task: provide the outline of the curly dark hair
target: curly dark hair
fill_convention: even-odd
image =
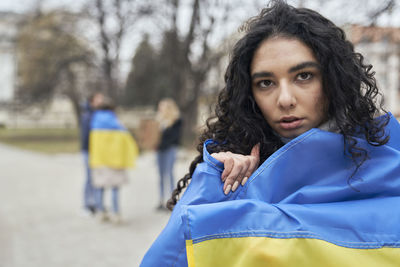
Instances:
[[[260,143],[260,162],[262,162],[283,145],[282,141],[273,131],[264,118],[253,97],[250,73],[250,67],[254,54],[260,43],[269,38],[278,36],[297,39],[307,45],[313,52],[321,67],[323,91],[328,101],[327,113],[328,120],[333,120],[343,136],[344,144],[344,152],[351,157],[355,165],[355,169],[349,180],[356,173],[359,168],[368,158],[368,152],[363,148],[357,145],[357,140],[353,136],[364,136],[368,143],[374,146],[384,145],[389,139],[384,130],[389,118],[378,121],[374,119],[381,111],[385,112],[381,106],[376,104],[379,93],[374,76],[371,65],[365,63],[361,54],[355,52],[352,43],[347,40],[344,31],[315,11],[304,8],[295,8],[280,0],[275,0],[257,16],[246,22],[241,28],[245,31],[245,35],[235,44],[225,76],[225,86],[219,95],[214,117],[209,118],[206,123],[207,127],[201,136],[197,149],[200,153],[190,165],[189,173],[180,179],[167,205],[170,209],[174,207],[182,190],[187,186],[198,163],[202,162],[203,142],[208,139],[214,139],[219,145],[207,146],[210,152],[230,151],[234,153],[249,154],[251,149],[255,144]]]

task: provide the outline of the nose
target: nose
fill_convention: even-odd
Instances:
[[[280,87],[279,89],[279,93],[277,101],[279,107],[283,109],[291,109],[295,107],[297,103],[293,88],[287,83],[286,82],[282,82]]]

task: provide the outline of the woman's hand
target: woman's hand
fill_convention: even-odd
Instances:
[[[250,155],[245,155],[237,154],[229,152],[224,152],[212,153],[211,155],[216,159],[224,164],[224,170],[221,176],[221,179],[224,183],[223,190],[226,195],[232,190],[233,192],[238,188],[239,184],[244,185],[248,179],[258,166],[260,158],[259,156],[260,150],[260,144],[256,144],[252,149]]]

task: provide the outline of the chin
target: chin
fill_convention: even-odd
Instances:
[[[283,137],[289,139],[293,139],[300,135],[301,134],[296,134],[294,135],[280,135]]]
[[[307,131],[304,131],[299,129],[298,131],[294,131],[282,133],[278,133],[281,134],[279,135],[285,138],[292,139],[293,139]]]

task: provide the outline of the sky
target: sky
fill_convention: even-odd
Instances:
[[[37,1],[39,0],[0,0],[0,11],[11,11],[19,13],[22,12],[34,9],[40,2],[45,7],[51,8],[54,7],[63,6],[61,5],[67,6],[74,9],[74,8],[78,8],[82,4],[82,0],[43,0]]]
[[[22,13],[34,10],[38,7],[39,3],[43,9],[51,9],[61,7],[65,7],[70,10],[79,10],[80,8],[86,0],[0,0],[0,11],[10,11],[18,13]],[[138,29],[128,35],[122,45],[121,56],[122,65],[120,70],[126,75],[130,68],[131,59],[135,51],[135,47],[139,44],[143,35],[146,31],[152,33],[156,39],[158,35],[153,33],[158,31],[156,28],[154,31],[148,28],[154,25],[149,25],[144,22],[139,22],[139,24],[145,24],[144,26],[134,27]],[[178,19],[180,26],[183,31],[187,30],[189,24],[184,15],[179,17]],[[224,32],[229,27],[233,33],[241,23],[237,22],[236,24],[224,25]],[[243,13],[244,9],[239,10],[244,14],[239,14],[238,17],[247,17],[246,13]],[[185,3],[192,0],[183,0],[183,3]],[[248,1],[253,1],[251,0],[243,0],[244,4]],[[186,10],[182,12],[189,14]],[[148,1],[146,0],[138,0],[141,1]]]
[[[350,1],[342,0],[287,0],[288,3],[295,5],[301,1],[308,7],[316,10],[340,26],[345,22],[352,23],[368,22],[368,12],[358,12],[359,9],[372,9],[377,3],[381,3],[384,1],[368,0],[354,0]],[[85,0],[0,0],[0,11],[10,11],[22,13],[36,9],[39,3],[43,9],[50,9],[58,7],[64,7],[73,10],[79,10]],[[130,61],[137,45],[140,41],[143,34],[149,28],[147,24],[143,29],[130,34],[123,44],[127,47],[121,51],[122,66],[122,70],[125,74],[130,68]],[[224,25],[223,29],[225,37],[227,31],[235,32],[240,24],[247,18],[256,14],[248,12],[246,8],[243,8],[241,13],[235,14],[235,22],[228,25]],[[395,14],[400,14],[400,0],[397,0],[397,8],[391,16],[382,17],[378,23],[383,26],[396,26],[400,27],[400,16]],[[243,7],[247,7],[255,1],[263,3],[268,2],[265,0],[243,0]],[[187,16],[181,16],[180,20],[181,28],[184,29],[188,26]],[[183,0],[184,3],[190,0]]]
[[[370,7],[382,2],[384,1],[368,0],[355,0],[349,1],[327,0],[322,1],[320,0],[286,0],[291,4],[296,4],[300,2],[305,3],[305,6],[316,9],[324,15],[332,20],[336,23],[340,23],[341,20],[350,20],[359,21],[363,20],[361,12],[357,12],[357,5],[364,9],[365,5]],[[64,6],[77,11],[84,1],[85,0],[0,0],[0,11],[7,11],[22,12],[34,9],[40,3],[45,8],[51,8]],[[400,27],[400,16],[392,16],[389,18],[386,16],[381,19],[379,23],[386,25],[395,25]],[[397,4],[396,10],[400,13],[400,0],[396,0]],[[244,0],[242,2],[247,4],[252,2],[252,0]],[[267,1],[260,0],[259,2],[265,3]],[[318,10],[321,5],[322,9]],[[348,13],[350,10],[351,14]]]

